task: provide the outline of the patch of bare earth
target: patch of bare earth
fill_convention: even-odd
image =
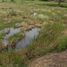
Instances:
[[[59,53],[54,53],[47,55],[44,56],[33,61],[29,64],[29,67],[67,67],[67,49],[66,51]]]

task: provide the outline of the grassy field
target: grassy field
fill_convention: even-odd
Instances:
[[[0,3],[0,30],[7,28],[16,28],[19,24],[19,26],[23,32],[33,27],[40,27],[41,29],[41,30],[37,38],[32,41],[32,43],[25,48],[19,51],[2,51],[0,54],[0,67],[27,67],[27,65],[31,59],[32,60],[34,58],[40,57],[48,53],[52,52],[56,52],[65,51],[63,50],[67,49],[67,10],[66,6],[67,8],[67,3],[64,3],[60,6],[56,5],[58,4],[54,2],[48,2],[32,1],[25,1],[21,3],[8,3],[10,2],[6,3],[7,2],[3,3]],[[22,32],[19,33],[15,34],[9,38],[10,43],[11,42],[17,39],[16,38],[17,36],[18,40],[22,35],[23,37]],[[1,41],[5,35],[5,33],[1,33],[0,36],[0,43]],[[0,44],[2,45],[1,42]]]

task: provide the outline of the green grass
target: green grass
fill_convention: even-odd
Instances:
[[[56,47],[57,51],[65,51],[63,50],[67,49],[67,36],[62,36],[58,42],[57,49]]]
[[[60,45],[59,43],[57,46],[57,44],[60,39],[58,39],[62,36],[62,32],[64,29],[63,23],[48,23],[48,24],[44,26],[44,27],[41,31],[38,37],[36,37],[38,38],[34,40],[31,44],[32,45],[28,45],[27,52],[28,50],[28,57],[30,58],[44,55],[49,52],[50,52],[58,49],[55,49],[56,47]],[[61,48],[61,47],[60,46],[60,48]]]
[[[18,54],[14,52],[3,52],[1,53],[0,54],[0,67],[2,67],[6,66],[7,67],[7,66],[12,67],[26,67],[25,63],[24,65],[25,59],[24,58],[26,57],[19,55],[21,54],[16,55]]]
[[[8,39],[10,44],[11,44],[16,41],[18,41],[22,39],[23,39],[24,35],[22,32],[21,32],[14,34],[14,35],[9,37],[9,39]]]
[[[66,8],[67,5],[65,4],[63,5],[66,5],[66,6],[64,7],[62,8],[63,7],[59,7],[58,8],[57,3],[51,2],[47,2],[33,1],[35,2],[31,1],[27,1],[25,2],[24,2],[21,4],[17,2],[18,3],[1,3],[0,11],[1,9],[0,16],[3,18],[0,18],[1,19],[0,22],[0,29],[3,29],[9,27],[15,27],[16,22],[17,23],[26,22],[28,24],[32,22],[34,23],[34,22],[38,23],[41,22],[42,24],[41,30],[37,38],[33,40],[33,42],[25,48],[21,50],[16,52],[17,51],[13,52],[15,51],[8,52],[10,51],[5,52],[7,51],[4,52],[4,51],[0,53],[0,66],[2,67],[6,66],[5,67],[9,66],[7,67],[25,67],[25,66],[31,58],[32,59],[36,57],[39,57],[51,52],[55,51],[60,52],[58,51],[62,51],[66,49],[67,49],[67,37],[63,32],[66,28],[67,30],[67,8]],[[23,39],[23,35],[21,31],[20,33],[17,33],[10,37],[9,39],[10,43],[11,43],[22,36]],[[4,34],[0,34],[0,38],[1,40],[4,36]],[[37,13],[37,15],[35,16],[32,15],[35,13]],[[6,18],[8,18],[7,20],[3,20]],[[18,1],[20,0],[16,0]],[[12,10],[13,8],[13,12]],[[12,9],[9,9],[10,8]],[[47,17],[49,18],[46,18]]]
[[[25,67],[29,60],[33,59],[33,58],[42,56],[46,54],[47,53],[49,53],[57,50],[58,52],[60,50],[61,51],[65,50],[67,46],[66,43],[67,45],[67,37],[63,34],[62,33],[65,28],[64,29],[63,23],[50,23],[52,24],[49,23],[44,26],[39,34],[37,39],[33,40],[33,42],[25,48],[17,52],[12,52],[14,51],[10,52],[3,53],[5,52],[3,52],[0,56],[2,55],[2,59],[3,57],[2,61],[0,58],[2,64],[3,65],[1,66],[6,65],[10,66],[12,63],[13,66],[12,67],[16,66],[17,65],[19,66],[17,67],[21,66],[19,67]],[[6,61],[9,60],[11,60],[6,63],[3,63]],[[5,54],[5,58],[3,58],[4,56]],[[6,59],[5,61],[3,60]],[[62,36],[63,35],[65,36]]]
[[[4,37],[6,34],[4,33],[0,33],[0,43],[1,41]]]

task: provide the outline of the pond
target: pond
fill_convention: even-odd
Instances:
[[[19,28],[7,28],[3,30],[0,32],[5,32],[6,33],[5,37],[4,37],[2,42],[3,42],[4,45],[7,45],[9,43],[8,38],[16,33],[20,32],[22,30]]]
[[[20,41],[16,44],[16,47],[17,49],[22,48],[26,46],[31,43],[34,38],[36,38],[40,30],[40,28],[34,28],[30,30],[25,32],[25,37]]]
[[[24,32],[24,36],[25,35],[23,39],[23,36],[21,40],[16,42],[15,48],[18,49],[22,48],[26,46],[31,43],[34,38],[36,38],[40,30],[40,28],[32,28],[32,29]],[[8,45],[8,43],[11,48],[11,45],[9,43],[8,38],[16,33],[20,32],[21,31],[20,28],[15,28],[17,29],[11,28],[10,29],[6,29],[7,33],[8,32],[4,38],[3,39],[3,43],[4,45]],[[7,30],[8,30],[8,31],[7,32]]]

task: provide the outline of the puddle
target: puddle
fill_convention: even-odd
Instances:
[[[31,43],[34,38],[36,38],[40,30],[40,28],[34,28],[30,30],[29,30],[24,33],[25,34],[24,39],[22,36],[23,39],[17,42],[16,41],[16,45],[15,48],[18,49],[22,48],[26,46]],[[19,28],[15,28],[17,29],[11,28],[9,29],[9,33],[7,34],[6,35],[3,39],[3,41],[2,41],[4,45],[6,45],[10,44],[9,43],[8,38],[16,33],[20,32],[22,30]],[[9,50],[11,46],[9,45],[10,46],[9,48],[8,46]],[[7,29],[6,28],[6,30],[7,30]]]
[[[18,32],[19,30],[20,32],[20,28],[6,28],[2,30],[0,30],[0,33],[3,33],[10,34],[10,35]]]
[[[10,27],[9,32],[5,37],[7,38],[15,34],[16,33],[20,32],[22,30],[19,28],[11,28]]]
[[[6,29],[0,30],[0,33],[8,33],[9,32],[9,28],[4,28]]]
[[[21,31],[20,28],[7,28],[1,31],[0,32],[6,32],[6,36],[4,37],[2,43],[3,41],[4,46],[5,45],[9,44],[8,38],[13,35]]]
[[[36,38],[40,30],[40,28],[33,28],[33,29],[25,32],[25,36],[24,39],[23,39],[16,44],[16,47],[17,49],[22,48],[26,46],[31,43],[34,38]]]

